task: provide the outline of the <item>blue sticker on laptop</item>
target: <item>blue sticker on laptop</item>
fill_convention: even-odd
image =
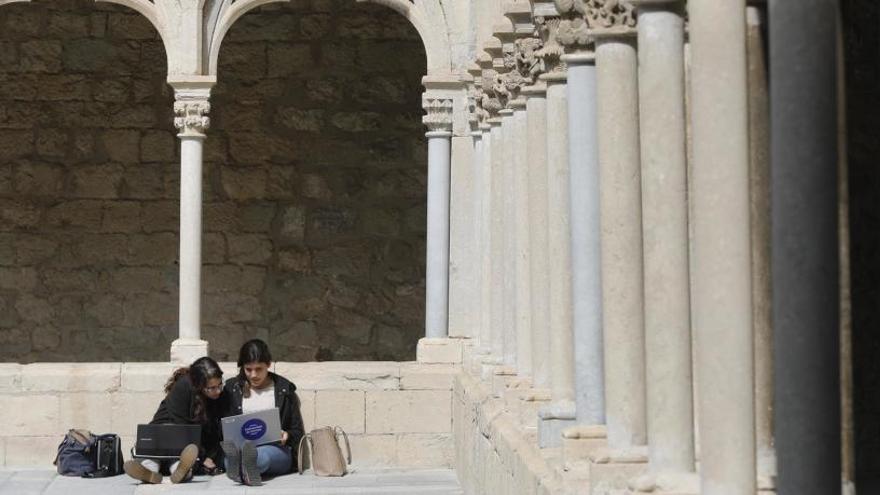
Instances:
[[[241,430],[242,437],[246,440],[254,441],[262,437],[267,432],[267,425],[262,419],[254,418],[247,421],[242,425]]]

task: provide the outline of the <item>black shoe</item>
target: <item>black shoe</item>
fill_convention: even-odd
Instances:
[[[262,485],[261,473],[257,465],[257,450],[253,443],[246,440],[241,449],[241,471],[242,481],[245,485],[252,486],[258,486]]]
[[[242,483],[241,468],[241,453],[237,446],[232,441],[224,441],[220,443],[225,455],[227,464],[227,469],[226,473],[227,477],[237,483]]]
[[[178,465],[170,477],[172,483],[180,483],[186,481],[191,477],[190,473],[198,457],[199,450],[195,444],[188,444],[181,452]]]

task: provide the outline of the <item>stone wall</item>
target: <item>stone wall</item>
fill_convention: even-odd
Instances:
[[[355,467],[449,468],[452,462],[451,385],[459,365],[383,362],[279,363],[274,366],[276,372],[296,383],[306,430],[321,426],[340,426],[349,434]],[[0,435],[0,467],[33,467],[50,468],[58,445],[69,428],[86,428],[98,433],[113,432],[121,436],[126,458],[134,440],[137,424],[149,422],[162,397],[161,390],[173,369],[169,363],[37,363],[28,365],[0,364],[0,421],[5,425]],[[237,372],[234,363],[221,363],[227,378]],[[19,414],[26,409],[33,414]]]
[[[280,360],[411,359],[423,329],[426,178],[420,79],[425,70],[424,52],[416,33],[402,17],[386,8],[347,0],[301,0],[248,13],[232,28],[222,46],[206,149],[204,181],[203,332],[218,360],[234,359],[239,343],[252,336],[265,338]],[[156,33],[146,20],[126,8],[81,0],[63,0],[0,7],[0,361],[166,361],[170,343],[176,336],[179,160],[172,120],[172,92],[165,82],[165,53]]]

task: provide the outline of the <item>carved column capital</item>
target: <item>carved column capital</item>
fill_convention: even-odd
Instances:
[[[562,19],[556,16],[536,16],[535,21],[536,31],[542,41],[542,47],[536,51],[536,56],[541,59],[545,73],[561,72],[565,72],[565,65],[560,58],[564,53],[564,48],[558,39],[558,29]]]
[[[210,119],[208,115],[210,111],[210,91],[216,81],[215,77],[193,76],[183,79],[175,79],[169,78],[169,83],[175,91],[174,114],[175,112],[174,125],[180,132],[179,137],[204,137],[206,131],[210,124]]]
[[[566,48],[574,51],[582,49],[593,43],[596,37],[611,35],[626,35],[635,33],[635,29],[637,20],[632,3],[628,0],[553,0],[562,17],[558,29],[557,38]]]
[[[429,132],[444,132],[451,133],[453,122],[452,118],[453,108],[453,98],[447,96],[425,95],[423,98],[423,107],[427,114],[422,119]]]

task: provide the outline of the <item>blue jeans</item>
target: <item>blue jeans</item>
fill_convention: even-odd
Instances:
[[[292,457],[289,449],[280,445],[274,444],[268,444],[257,447],[257,467],[261,473],[270,476],[282,475],[290,472]],[[227,470],[231,469],[227,462]],[[234,469],[238,469],[237,465]]]

